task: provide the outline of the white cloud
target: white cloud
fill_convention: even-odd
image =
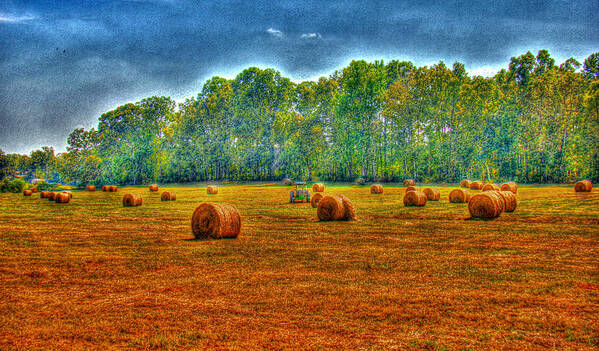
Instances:
[[[276,37],[281,38],[283,36],[283,32],[279,30],[272,28],[270,28],[266,30],[266,32]]]
[[[30,15],[20,16],[15,16],[7,14],[4,14],[0,13],[0,22],[11,23],[18,23],[35,19],[36,17]]]
[[[301,35],[300,38],[305,39],[318,39],[322,38],[321,34],[319,33],[305,33]]]

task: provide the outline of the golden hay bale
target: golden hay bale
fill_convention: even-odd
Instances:
[[[312,191],[315,192],[324,192],[325,186],[324,188],[324,184],[320,183],[314,183],[312,187]]]
[[[491,183],[487,183],[482,187],[482,191],[499,191],[500,189],[500,188],[497,184]]]
[[[471,180],[462,180],[460,183],[460,187],[465,188],[470,188],[470,186],[472,182]]]
[[[500,191],[510,191],[515,194],[517,193],[517,184],[514,182],[508,182],[503,184],[502,184],[500,188]]]
[[[426,188],[424,189],[423,190],[423,194],[424,192],[426,196],[428,201],[439,201],[440,199],[440,192],[438,189],[430,188]]]
[[[382,194],[383,192],[383,186],[380,184],[373,184],[370,188],[371,195],[372,194]]]
[[[406,194],[407,192],[416,191],[420,191],[420,188],[416,186],[408,186],[406,189]]]
[[[41,191],[40,194],[40,198],[48,198],[48,196],[49,192],[47,191]]]
[[[110,191],[108,189],[108,186],[104,185],[101,187],[101,190],[104,192]]]
[[[108,187],[108,191],[111,192],[117,192],[118,189],[117,186],[113,185],[109,186]]]
[[[425,193],[421,191],[408,191],[404,196],[403,200],[404,206],[425,206],[427,201],[427,197]]]
[[[71,197],[68,193],[64,192],[60,192],[62,193],[56,193],[55,196],[54,201],[57,203],[69,203],[71,199]]]
[[[158,190],[158,185],[156,184],[153,184],[149,185],[149,190],[152,192],[157,192]]]
[[[467,203],[470,199],[470,192],[467,190],[460,188],[456,189],[453,189],[449,194],[449,202],[454,203]]]
[[[143,204],[143,200],[141,195],[139,194],[125,194],[122,201],[124,207],[140,206]]]
[[[172,201],[176,200],[176,196],[175,193],[167,191],[164,191],[161,195],[161,201]]]
[[[336,194],[334,195],[324,197],[318,202],[317,209],[317,215],[320,221],[356,220],[356,215],[354,207],[350,200],[342,194]]]
[[[32,191],[30,190],[24,190],[23,193],[24,196],[30,196],[32,195]]]
[[[312,208],[316,208],[318,204],[318,202],[325,196],[319,193],[316,193],[312,195],[310,201]]]
[[[468,206],[469,211],[472,217],[481,218],[495,218],[499,216],[503,210],[505,206],[505,202],[501,196],[494,191],[486,192],[474,195],[470,200]]]
[[[504,206],[503,211],[506,212],[512,212],[516,209],[517,205],[517,200],[516,196],[513,192],[509,191],[496,191],[497,194],[502,197],[504,202]]]
[[[218,188],[215,186],[208,186],[207,189],[207,194],[218,194]]]
[[[61,193],[67,194],[71,200],[73,197],[73,196],[72,192],[68,191],[62,191]]]
[[[32,193],[37,193],[38,192],[37,188],[32,188],[28,190],[31,190]]]
[[[591,181],[587,180],[584,180],[577,182],[574,187],[575,192],[591,192],[593,186]]]
[[[55,199],[56,193],[54,192],[49,192],[47,197],[49,200],[50,201],[54,201]]]
[[[483,182],[481,181],[475,181],[470,184],[470,189],[474,190],[478,190],[482,189],[483,185]]]
[[[193,234],[196,239],[205,239],[210,237],[215,239],[222,238],[235,238],[240,234],[241,226],[241,217],[235,206],[227,204],[201,203],[195,210],[192,216],[191,225]]]
[[[87,191],[93,192],[96,191],[96,187],[93,185],[88,185],[87,187]],[[104,192],[104,189],[103,190]]]
[[[413,186],[415,185],[415,181],[412,179],[407,179],[403,181],[403,186]]]
[[[281,182],[282,185],[288,186],[292,185],[292,181],[290,179],[286,178],[284,178]]]

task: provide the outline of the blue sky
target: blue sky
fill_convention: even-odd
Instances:
[[[472,74],[489,74],[508,64],[510,57],[546,48],[559,63],[570,57],[582,60],[599,49],[599,1],[419,1],[415,2],[399,1],[208,1],[148,0],[108,1],[0,1],[0,148],[7,152],[29,153],[33,149],[49,145],[63,152],[68,134],[76,127],[94,128],[100,114],[121,104],[154,95],[166,95],[179,99],[196,95],[206,79],[214,75],[232,78],[242,69],[253,65],[275,68],[297,82],[328,74],[343,67],[353,59],[409,60],[418,65],[427,65],[443,60],[449,64],[460,60]]]

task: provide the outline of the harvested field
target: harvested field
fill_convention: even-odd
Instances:
[[[20,194],[0,194],[0,349],[290,349],[427,349],[431,350],[490,349],[546,349],[595,350],[599,342],[599,191],[574,193],[572,186],[518,186],[516,210],[492,220],[469,219],[468,203],[448,203],[448,193],[458,185],[431,186],[441,191],[440,201],[430,201],[423,207],[403,207],[404,186],[385,184],[385,193],[372,197],[367,186],[327,184],[326,195],[345,194],[355,206],[358,221],[318,222],[315,209],[309,203],[289,204],[289,188],[278,185],[219,185],[219,196],[206,194],[206,185],[160,185],[161,190],[177,193],[177,201],[161,201],[160,196],[145,196],[143,206],[133,209],[122,206],[123,193],[147,193],[147,187],[121,187],[116,193],[75,190],[68,205]],[[191,228],[192,212],[203,202],[228,203],[238,208],[243,223],[237,239],[195,240]]]

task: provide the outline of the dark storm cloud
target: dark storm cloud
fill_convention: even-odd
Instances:
[[[566,57],[587,55],[599,48],[599,4],[595,1],[532,1],[456,2],[421,1],[414,3],[391,1],[342,1],[326,4],[320,1],[234,2],[208,1],[198,4],[194,1],[131,0],[83,2],[58,1],[47,4],[13,1],[0,4],[0,148],[10,152],[26,152],[43,145],[53,145],[62,151],[69,131],[78,126],[93,127],[99,114],[120,104],[156,94],[179,98],[191,96],[200,91],[203,80],[212,75],[231,75],[252,64],[275,67],[294,79],[306,79],[341,68],[352,58],[395,58],[412,60],[419,64],[444,60],[448,62],[458,60],[473,68],[506,64],[510,57],[531,49],[548,48],[554,56]]]

